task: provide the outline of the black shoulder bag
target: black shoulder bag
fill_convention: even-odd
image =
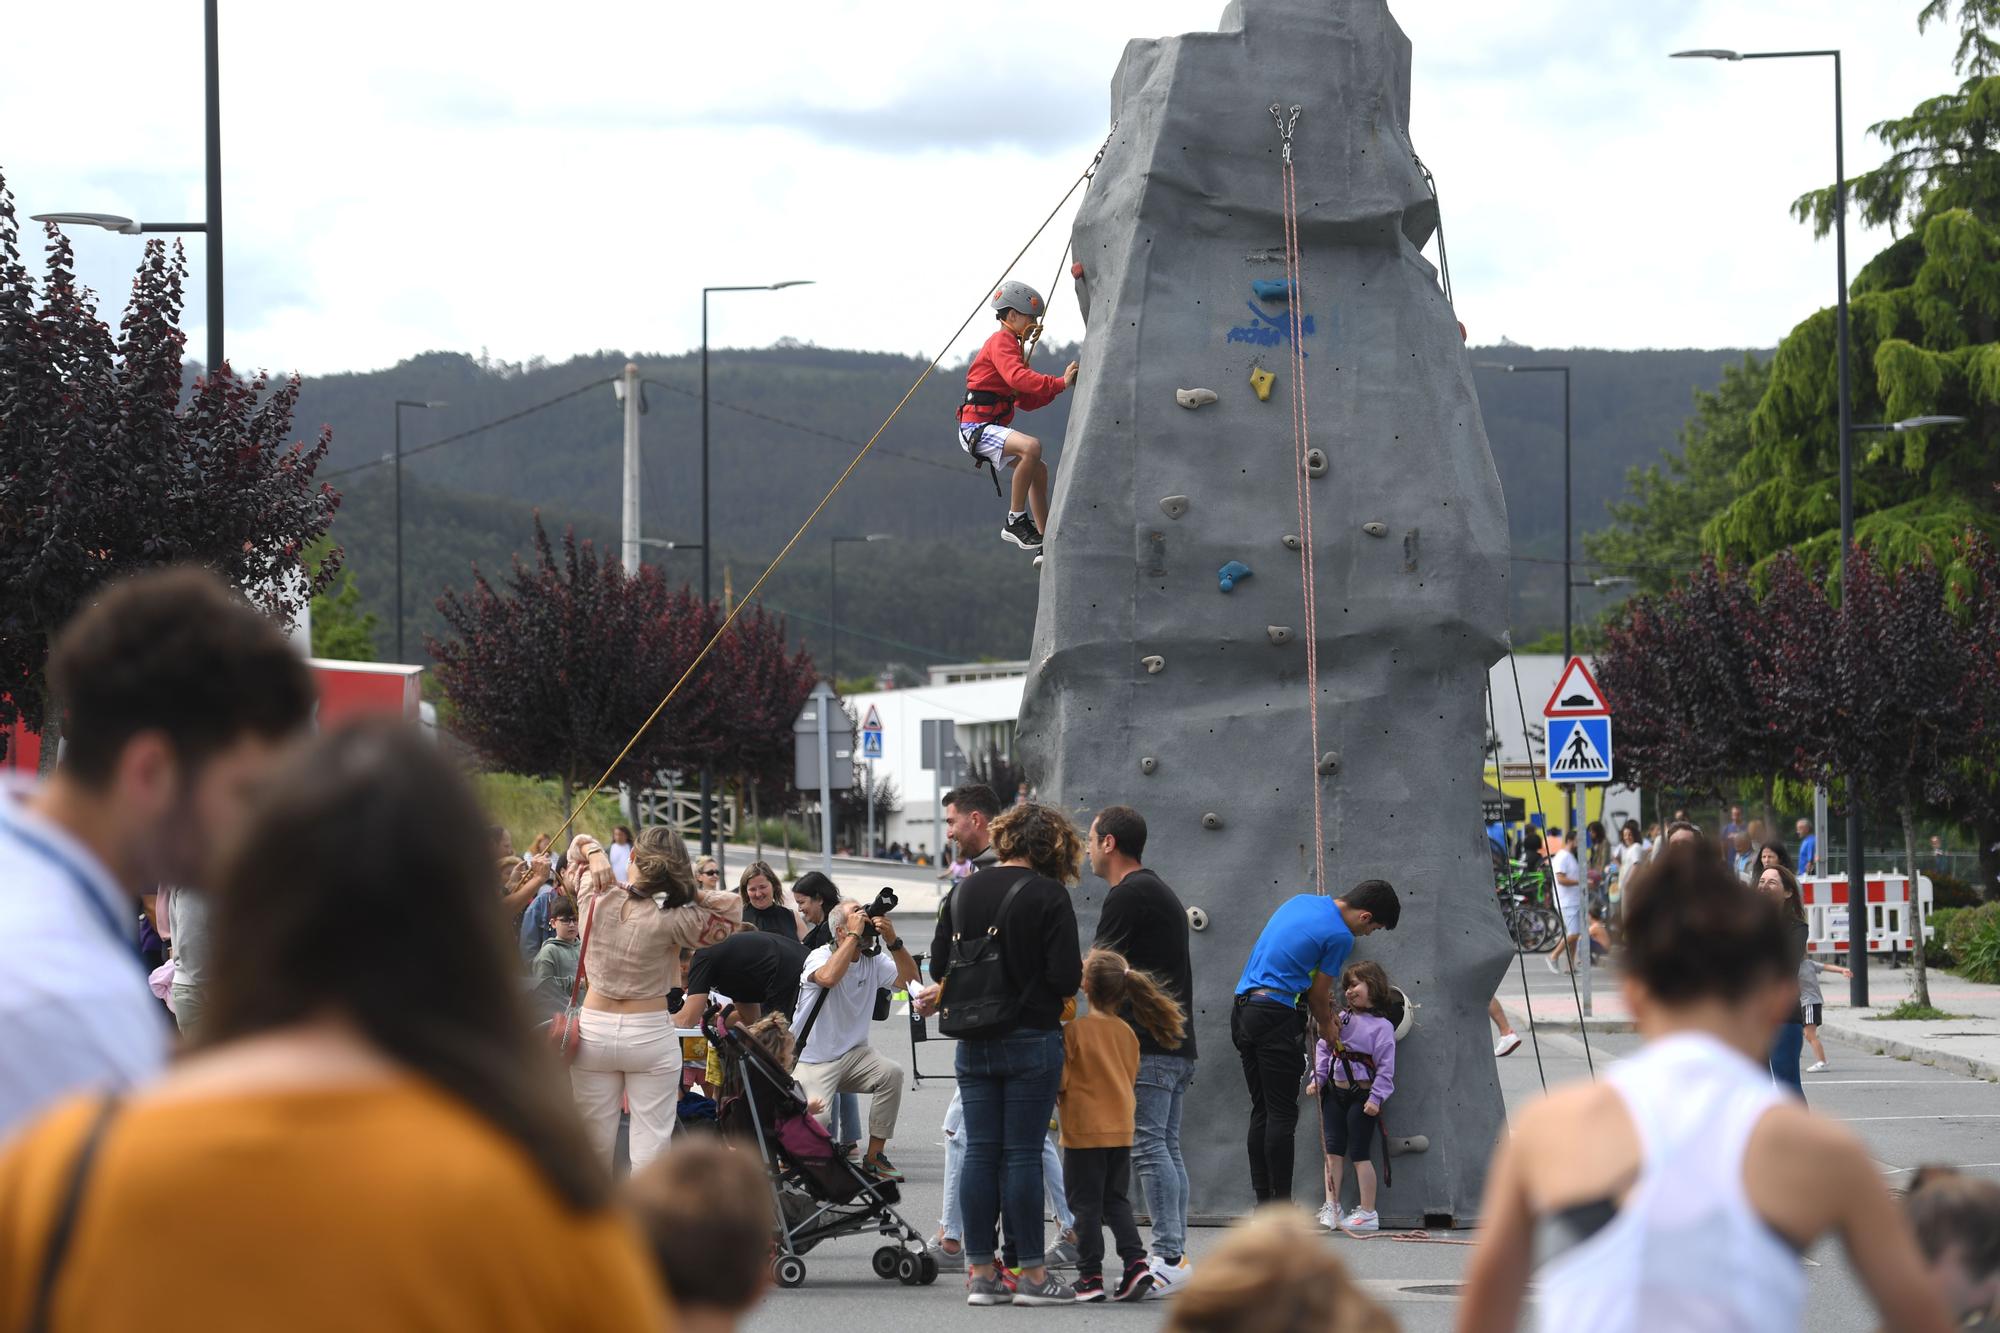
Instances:
[[[1013,901],[1035,872],[1024,870],[1003,896],[993,921],[984,933],[968,941],[964,937],[962,909],[963,884],[954,893],[950,909],[951,937],[950,958],[938,1013],[940,1031],[947,1036],[964,1037],[1007,1025],[1019,1012],[1022,998],[1006,976],[999,934]]]

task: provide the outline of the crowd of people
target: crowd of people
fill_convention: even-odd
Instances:
[[[1371,1232],[1406,1006],[1391,976],[1355,943],[1400,921],[1398,892],[1383,880],[1280,903],[1236,976],[1229,1026],[1245,1085],[1245,1165],[1261,1210],[1192,1265],[1182,1116],[1197,1057],[1187,911],[1152,867],[1141,812],[1109,805],[1080,830],[1058,810],[966,785],[944,798],[961,876],[938,910],[924,978],[885,898],[863,905],[817,874],[786,887],[771,866],[753,862],[734,886],[662,827],[512,851],[448,756],[390,720],[311,731],[314,692],[302,660],[269,621],[206,574],[175,569],[112,586],[56,639],[48,672],[64,749],[47,781],[0,798],[0,847],[11,919],[36,941],[0,965],[0,1330],[225,1326],[729,1329],[770,1282],[773,1201],[759,1158],[716,1136],[677,1134],[683,1092],[728,1080],[684,1065],[683,1030],[727,1008],[776,1037],[808,1106],[869,1179],[891,1184],[904,1073],[869,1044],[893,988],[954,1039],[958,1090],[945,1125],[945,1204],[930,1258],[963,1274],[968,1304],[1039,1306],[1172,1295],[1167,1328],[1211,1333],[1393,1328],[1291,1203],[1301,1091],[1317,1099],[1323,1152],[1321,1228]],[[1927,1333],[2000,1311],[2000,1185],[1928,1170],[1899,1211],[1860,1143],[1773,1079],[1803,1040],[1795,882],[1782,858],[1747,888],[1715,844],[1688,825],[1635,867],[1623,892],[1624,988],[1646,1045],[1598,1083],[1560,1090],[1518,1114],[1497,1152],[1459,1321],[1465,1330],[1514,1328],[1533,1272],[1543,1328],[1797,1328],[1803,1311],[1801,1248],[1837,1234],[1888,1326]],[[1094,932],[1082,936],[1071,894],[1086,866],[1109,885]],[[149,985],[140,921],[166,945]],[[171,1277],[171,1298],[130,1275],[135,1262]],[[1051,1245],[1043,1207],[1071,1220]],[[1350,1170],[1358,1206],[1338,1211]]]

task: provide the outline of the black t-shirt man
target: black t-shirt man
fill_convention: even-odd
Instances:
[[[685,988],[689,994],[718,992],[739,1003],[759,1004],[765,1012],[780,1011],[790,1014],[796,1005],[807,952],[796,939],[767,931],[742,931],[694,953]]]
[[[1180,1005],[1187,1020],[1183,1045],[1170,1051],[1159,1044],[1146,1029],[1134,1023],[1142,1053],[1178,1055],[1193,1061],[1196,1057],[1192,975],[1188,921],[1182,901],[1152,870],[1141,868],[1129,873],[1107,893],[1093,944],[1122,954],[1132,968],[1152,974]]]

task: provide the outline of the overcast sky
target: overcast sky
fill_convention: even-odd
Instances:
[[[763,346],[780,337],[928,355],[980,298],[993,274],[1080,171],[1108,129],[1108,83],[1127,38],[1214,28],[1222,0],[1012,0],[1007,5],[773,0],[737,5],[588,0],[549,4],[355,0],[338,7],[223,3],[221,13],[229,353],[236,365],[320,372],[381,367],[430,348],[558,360],[600,347],[671,354],[698,343],[701,286],[811,277],[816,287],[714,298],[714,343]],[[1833,248],[1788,217],[1792,198],[1832,179],[1830,61],[1668,61],[1680,47],[1844,48],[1849,173],[1880,160],[1866,127],[1952,86],[1955,28],[1916,33],[1917,0],[1526,0],[1405,0],[1391,7],[1414,44],[1413,140],[1439,181],[1460,315],[1475,341],[1599,347],[1768,346],[1835,291]],[[76,0],[10,7],[3,24],[13,56],[0,83],[0,163],[21,214],[68,208],[197,221],[203,208],[201,0]],[[137,256],[137,239],[78,231],[81,269],[116,318]],[[189,352],[204,346],[201,238],[190,237]],[[1044,285],[1064,240],[1055,228],[1020,273]],[[1049,319],[1052,340],[1081,335],[1073,302],[1062,292]],[[1855,230],[1852,268],[1889,238]]]

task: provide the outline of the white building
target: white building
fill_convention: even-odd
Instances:
[[[860,722],[875,708],[883,729],[883,757],[873,762],[874,776],[893,778],[902,805],[877,835],[880,842],[920,846],[935,854],[940,846],[936,800],[941,795],[932,772],[922,768],[921,723],[926,720],[949,720],[954,724],[956,745],[969,762],[978,762],[994,749],[1003,757],[1013,759],[1016,724],[1023,696],[1027,661],[963,664],[931,667],[929,682],[922,686],[852,695],[845,700]]]
[[[875,762],[875,775],[893,777],[902,804],[878,839],[937,850],[941,844],[936,823],[938,790],[933,774],[921,766],[921,723],[928,719],[948,719],[955,724],[957,745],[969,761],[978,761],[993,748],[1011,760],[1027,665],[1026,661],[933,666],[926,686],[858,694],[846,700],[860,720],[874,707],[883,726],[883,758]],[[1500,747],[1498,774],[1489,764],[1486,775],[1512,797],[1521,799],[1530,820],[1537,814],[1537,784],[1544,823],[1551,828],[1562,821],[1563,789],[1546,780],[1542,709],[1555,687],[1564,660],[1557,654],[1525,654],[1497,662],[1489,674],[1491,699]],[[1643,827],[1652,819],[1638,792],[1625,787],[1587,788],[1577,807],[1577,821],[1639,819]],[[1515,690],[1515,671],[1519,671],[1520,693]],[[1521,724],[1524,711],[1528,730],[1525,736]]]

